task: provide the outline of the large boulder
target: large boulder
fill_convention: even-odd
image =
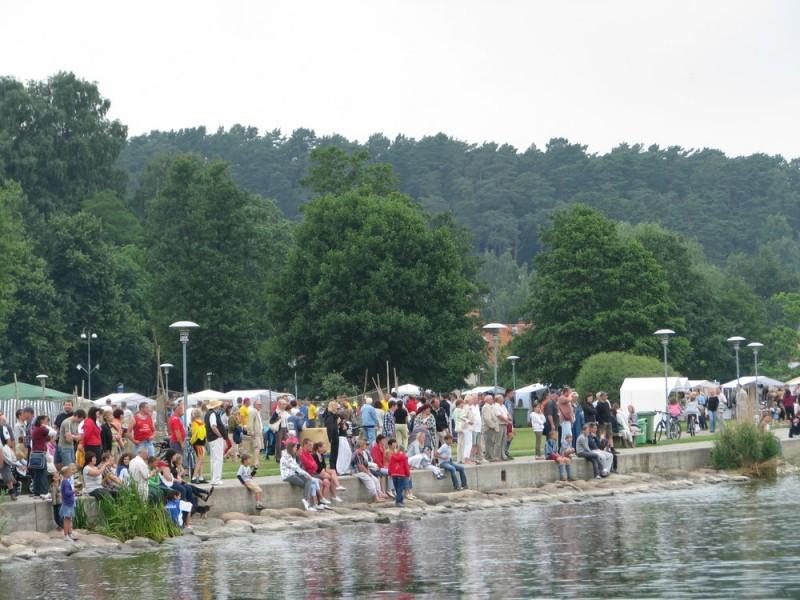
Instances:
[[[222,514],[221,513],[220,518],[226,523],[232,520],[238,520],[245,521],[250,517],[242,512],[227,512]]]
[[[0,538],[0,542],[5,546],[19,545],[28,546],[36,546],[48,543],[51,539],[47,534],[35,531],[16,531],[3,536]]]
[[[224,528],[226,531],[243,532],[250,533],[254,531],[253,526],[250,522],[245,520],[232,519],[227,521]]]

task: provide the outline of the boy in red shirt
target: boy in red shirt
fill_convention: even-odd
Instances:
[[[391,439],[388,443],[390,453],[388,469],[389,475],[392,479],[395,491],[395,506],[403,506],[404,494],[406,487],[411,488],[411,474],[408,459],[404,451],[397,446],[396,440]],[[410,499],[414,498],[409,493]]]

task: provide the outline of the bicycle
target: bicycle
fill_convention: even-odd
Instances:
[[[678,419],[670,416],[663,411],[656,411],[656,414],[661,415],[661,416],[654,432],[656,444],[665,434],[669,440],[679,439],[681,435],[681,427]]]
[[[689,414],[687,417],[687,430],[690,436],[694,437],[698,430],[698,422],[697,415],[693,414]]]

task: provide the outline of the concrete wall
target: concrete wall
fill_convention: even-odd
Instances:
[[[520,457],[513,461],[466,467],[469,488],[484,492],[498,489],[535,487],[558,479],[558,470],[553,462]],[[710,446],[689,448],[678,446],[639,449],[618,455],[618,469],[620,473],[645,472],[656,474],[679,471],[689,471],[710,465]],[[6,519],[4,533],[20,530],[46,531],[55,527],[50,503],[23,498],[16,502],[4,502],[0,508],[0,518]],[[239,512],[250,513],[254,511],[254,497],[235,480],[227,480],[224,486],[217,487],[211,499],[210,517],[227,512]],[[290,507],[301,507],[302,489],[288,485],[276,477],[262,477],[257,480],[264,491],[263,502],[266,508],[280,509]],[[414,492],[421,494],[453,491],[449,475],[437,481],[429,471],[416,471],[412,474]],[[367,502],[369,498],[359,481],[351,477],[342,477],[341,482],[348,490],[341,494],[346,503]],[[782,440],[783,455],[788,462],[800,463],[800,439]],[[588,461],[577,459],[573,461],[574,475],[580,479],[588,479],[593,475]],[[85,503],[93,499],[83,499]]]

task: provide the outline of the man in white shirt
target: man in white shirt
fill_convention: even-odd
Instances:
[[[208,410],[206,416],[206,426],[207,444],[209,448],[211,467],[211,486],[219,486],[223,484],[222,477],[225,442],[227,438],[227,430],[223,421],[221,411],[218,410],[221,405],[220,400],[211,400],[208,404]]]
[[[142,500],[147,502],[149,489],[148,482],[150,475],[150,470],[148,466],[148,449],[145,447],[141,447],[134,458],[130,461],[128,469],[129,474]]]
[[[472,455],[476,463],[485,463],[485,448],[482,433],[482,420],[478,395],[473,395],[470,408],[472,419],[473,445],[473,450]]]

